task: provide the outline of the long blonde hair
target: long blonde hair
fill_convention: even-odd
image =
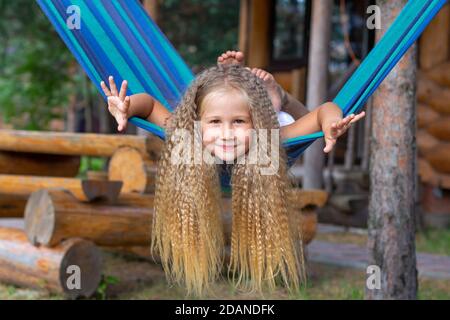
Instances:
[[[237,66],[218,66],[202,71],[188,89],[166,129],[166,143],[162,152],[157,174],[155,200],[155,212],[152,229],[152,252],[159,255],[169,281],[185,285],[188,293],[201,296],[211,289],[210,285],[218,278],[224,262],[225,244],[221,207],[221,192],[217,165],[203,162],[195,164],[192,153],[189,163],[174,164],[171,160],[180,141],[176,133],[177,129],[185,129],[195,137],[194,122],[200,120],[200,108],[204,99],[209,93],[226,88],[238,90],[247,97],[254,129],[280,129],[277,117],[263,83],[247,69]],[[304,276],[303,252],[300,229],[288,201],[289,180],[287,176],[286,157],[283,147],[278,143],[279,162],[276,174],[262,175],[260,165],[247,162],[234,164],[231,171],[232,201],[232,227],[230,260],[228,269],[236,286],[247,291],[262,292],[264,285],[274,290],[278,276],[289,289],[297,289]],[[263,153],[269,155],[274,145],[269,142]],[[190,142],[193,147],[195,139]]]

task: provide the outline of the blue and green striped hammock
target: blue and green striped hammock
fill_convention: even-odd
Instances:
[[[52,23],[63,40],[101,93],[100,82],[107,81],[109,75],[113,75],[117,83],[121,83],[125,78],[128,82],[128,95],[145,92],[162,102],[169,110],[173,111],[188,85],[194,78],[192,72],[161,31],[148,15],[138,0],[36,0]],[[410,0],[405,6],[383,37],[364,60],[333,101],[342,108],[344,115],[360,112],[367,100],[448,0]],[[323,131],[288,139],[283,142],[291,164],[310,145],[318,138],[323,137]],[[164,129],[143,119],[133,117],[130,122],[164,139]],[[78,6],[80,15],[80,28],[69,28],[68,21],[74,13],[70,7],[74,5]]]

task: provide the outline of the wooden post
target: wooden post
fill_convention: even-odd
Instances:
[[[328,96],[328,70],[329,46],[331,31],[331,14],[333,6],[333,1],[329,0],[324,0],[320,1],[313,1],[311,31],[309,61],[307,97],[307,106],[310,111],[326,101]],[[310,146],[306,151],[304,157],[304,161],[305,173],[302,186],[305,189],[322,189],[323,183],[324,151],[323,153],[324,143],[323,139],[319,139]]]
[[[258,67],[266,68],[269,62],[269,50],[270,46],[269,41],[269,29],[271,0],[241,0],[241,3],[239,41],[240,50],[244,52],[246,56],[246,64],[250,67]]]
[[[417,277],[415,243],[415,169],[416,165],[415,148],[415,124],[416,48],[415,44],[403,58],[381,85],[374,97],[372,115],[373,122],[372,133],[372,154],[370,166],[370,191],[368,230],[368,246],[370,254],[369,265],[375,265],[379,267],[381,272],[381,289],[366,289],[366,299],[417,299]],[[376,36],[378,41],[406,3],[406,0],[380,0],[376,3],[381,7],[382,30],[378,31]]]
[[[23,231],[17,229],[0,227],[0,282],[27,287],[49,290],[51,292],[63,294],[72,299],[79,297],[89,297],[94,294],[101,280],[102,266],[101,251],[91,242],[80,239],[69,239],[53,248],[36,247],[29,243],[27,238]],[[72,276],[79,271],[79,286]]]

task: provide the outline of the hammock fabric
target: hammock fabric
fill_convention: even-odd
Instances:
[[[183,60],[137,0],[37,0],[40,6],[55,27],[57,31],[103,96],[99,82],[107,80],[109,75],[113,75],[118,84],[125,79],[129,82],[127,95],[146,92],[162,102],[169,110],[173,110],[194,76]],[[382,38],[364,60],[333,101],[343,110],[344,115],[359,112],[372,94],[447,1],[448,0],[410,0],[403,9]],[[283,141],[291,164],[310,145],[318,138],[323,137],[323,132],[317,132],[312,134],[289,139]],[[164,139],[164,129],[145,120],[133,117],[130,122]],[[73,5],[80,7],[81,22],[79,30],[69,28],[67,22],[74,13],[68,8]]]

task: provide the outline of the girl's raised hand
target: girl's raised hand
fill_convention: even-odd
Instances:
[[[127,81],[123,81],[119,92],[112,76],[109,76],[109,83],[110,87],[109,89],[103,81],[101,83],[101,87],[103,91],[107,97],[108,101],[108,108],[109,112],[113,115],[118,124],[118,131],[122,131],[126,129],[129,116],[130,98],[129,96],[126,96],[127,86]]]
[[[352,124],[360,120],[366,115],[364,111],[356,115],[352,114],[338,121],[333,122],[329,125],[322,128],[324,134],[325,144],[325,148],[322,150],[326,153],[330,152],[333,148],[336,143],[337,138],[344,134]]]

